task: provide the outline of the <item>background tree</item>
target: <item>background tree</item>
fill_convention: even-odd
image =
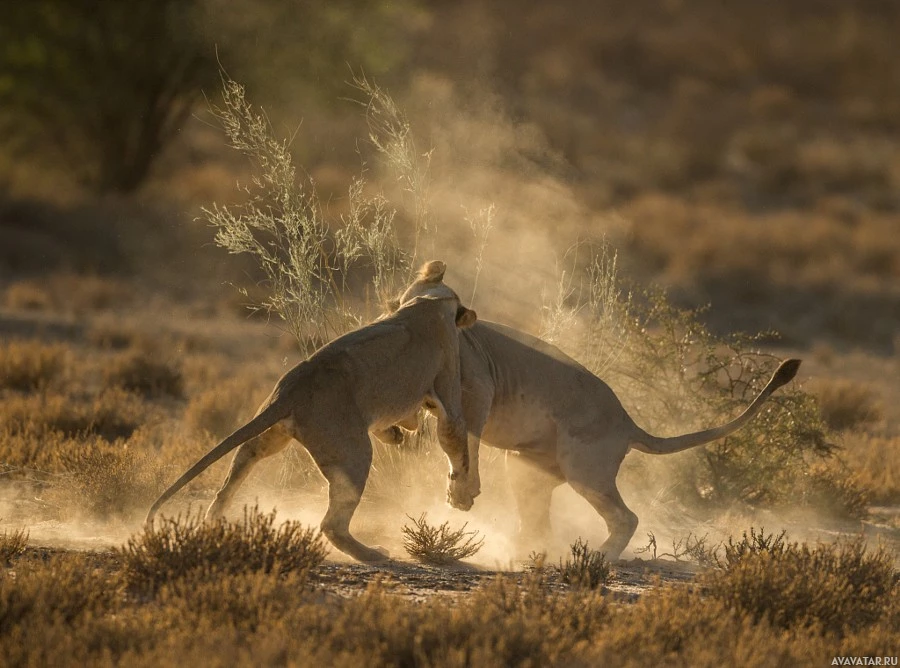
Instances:
[[[408,30],[415,15],[415,0],[389,3],[378,0],[312,0],[300,3],[287,0],[156,0],[131,3],[88,0],[4,0],[3,19],[0,23],[0,132],[5,135],[0,149],[21,159],[43,158],[62,165],[76,181],[97,192],[132,192],[145,180],[155,160],[178,133],[204,90],[219,90],[217,52],[223,66],[266,100],[266,106],[285,107],[293,124],[313,98],[335,101],[345,92],[351,66],[376,75],[384,74],[406,57],[399,34]]]
[[[15,153],[48,153],[63,163],[76,179],[96,191],[131,192],[143,182],[154,161],[190,113],[203,84],[215,77],[214,52],[195,28],[199,5],[198,0],[161,0],[133,3],[96,2],[89,0],[35,0],[8,6],[0,28],[0,121],[5,127],[8,142]]]

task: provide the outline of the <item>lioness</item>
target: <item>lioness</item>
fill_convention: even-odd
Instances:
[[[461,305],[457,294],[441,282],[446,268],[443,262],[435,261],[425,264],[403,298],[403,306],[392,315],[333,340],[284,375],[253,418],[200,459],[153,503],[146,520],[150,524],[161,505],[181,488],[226,453],[239,446],[224,484],[207,511],[207,517],[219,517],[255,463],[284,449],[293,438],[305,446],[329,484],[329,504],[320,529],[336,548],[361,561],[384,560],[386,552],[370,548],[353,538],[348,527],[364,490],[372,458],[372,446],[366,431],[383,429],[417,410],[424,402],[438,417],[438,437],[451,465],[448,497],[453,505],[470,506],[466,433],[460,398],[459,350],[457,329],[472,326],[477,314]]]
[[[491,446],[517,452],[519,456],[507,458],[512,486],[524,531],[531,531],[533,537],[545,536],[549,530],[549,513],[552,490],[566,481],[596,509],[606,522],[610,535],[600,548],[610,560],[618,558],[637,529],[638,517],[625,505],[615,484],[619,468],[630,447],[649,454],[671,454],[728,436],[752,419],[760,410],[767,397],[795,376],[801,361],[792,359],[782,363],[766,386],[742,414],[725,425],[679,436],[663,438],[650,435],[634,423],[608,385],[559,349],[529,334],[495,323],[480,320],[474,326],[460,333],[460,362],[463,412],[469,430],[470,498],[479,495],[478,450],[481,439]],[[398,443],[402,433],[395,427],[375,433],[378,438],[389,443]],[[402,426],[412,424],[407,417]]]

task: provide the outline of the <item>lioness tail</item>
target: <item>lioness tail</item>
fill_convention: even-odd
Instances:
[[[711,442],[728,436],[749,422],[759,411],[764,403],[773,392],[793,379],[799,368],[802,360],[790,359],[781,364],[765,387],[741,415],[724,425],[709,429],[673,437],[664,438],[651,435],[635,425],[635,433],[632,438],[632,447],[642,452],[653,454],[671,454]]]
[[[152,505],[145,521],[145,526],[151,526],[156,513],[164,503],[188,483],[207,468],[230,451],[257,436],[287,416],[288,411],[276,403],[272,403],[246,424],[235,431],[202,457],[160,496]]]

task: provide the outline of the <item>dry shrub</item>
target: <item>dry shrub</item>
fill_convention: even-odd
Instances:
[[[104,371],[105,380],[108,386],[121,388],[151,398],[166,396],[181,398],[184,393],[184,385],[182,371],[169,362],[157,360],[154,354],[148,351],[134,351],[115,359]]]
[[[8,308],[25,310],[60,311],[70,313],[79,313],[103,311],[126,306],[131,302],[134,292],[133,288],[125,282],[115,278],[84,274],[61,273],[39,280],[22,280],[14,282],[6,289],[4,301]]]
[[[881,417],[881,409],[877,401],[877,395],[872,389],[863,383],[847,380],[835,380],[827,382],[819,382],[816,392],[820,411],[823,419],[830,428],[836,431],[845,431],[864,427],[878,421]]]
[[[4,345],[0,345],[0,389],[6,388],[22,391],[34,391],[45,387],[53,380],[60,375],[64,368],[65,347],[58,345],[48,345],[32,341],[11,341]]]
[[[483,544],[483,537],[479,539],[477,531],[465,531],[467,524],[456,530],[451,530],[447,521],[437,527],[429,524],[426,519],[424,512],[418,519],[408,516],[414,526],[405,525],[401,528],[404,548],[409,555],[418,560],[435,565],[445,564],[471,557],[479,551]]]
[[[887,505],[900,503],[900,437],[881,437],[858,433],[846,435],[843,446],[842,457],[860,486],[868,492],[872,501]]]
[[[118,582],[128,582],[128,550],[122,550],[101,569],[96,569],[97,558],[70,554],[31,564],[14,578],[0,578],[0,642],[11,665],[168,665],[172,663],[207,665],[359,665],[510,666],[605,665],[614,666],[687,665],[712,668],[722,666],[827,665],[834,656],[892,656],[896,650],[896,629],[900,619],[900,597],[889,595],[875,621],[837,636],[816,625],[779,628],[703,591],[703,587],[665,586],[642,594],[636,603],[625,603],[584,589],[553,590],[539,571],[517,581],[502,576],[476,592],[450,600],[437,596],[421,601],[391,593],[389,586],[376,581],[357,596],[339,596],[324,589],[308,590],[303,570],[285,574],[259,569],[181,571],[173,560],[176,575],[155,588],[155,596],[122,596]],[[833,578],[825,578],[822,588],[840,586]]]
[[[321,563],[327,554],[327,547],[318,532],[291,520],[275,527],[275,511],[268,514],[261,513],[256,506],[244,510],[244,521],[235,523],[222,519],[209,522],[202,521],[199,515],[163,519],[157,525],[146,528],[117,551],[123,562],[123,573],[130,589],[152,594],[168,581],[189,576],[204,579],[226,573],[253,572],[257,571],[283,573],[308,571]]]
[[[859,475],[838,458],[830,458],[823,461],[814,462],[810,465],[805,486],[805,501],[810,507],[827,512],[832,516],[858,520],[866,518],[869,512],[869,507],[875,491],[868,483],[866,479]]]
[[[81,448],[81,440],[74,440],[61,433],[40,429],[27,428],[13,432],[8,430],[0,431],[0,461],[7,475],[14,470],[27,470],[54,473],[61,473],[64,469],[61,456],[71,449]]]
[[[593,589],[608,583],[610,576],[610,565],[606,560],[605,555],[599,551],[590,549],[587,543],[579,538],[570,547],[571,555],[564,563],[560,559],[560,575],[563,582],[582,588]]]
[[[123,441],[109,442],[97,437],[80,443],[80,447],[67,450],[61,457],[65,469],[70,475],[69,485],[74,492],[80,508],[100,517],[119,516],[129,516],[136,511],[146,509],[165,487],[166,472],[154,454],[136,451]]]
[[[50,309],[52,305],[52,299],[45,289],[34,282],[29,280],[14,281],[6,290],[5,293],[4,302],[7,308],[20,310],[35,311],[41,311]]]
[[[719,569],[710,573],[701,580],[704,591],[730,608],[749,615],[756,623],[762,620],[777,628],[789,629],[803,627],[838,635],[857,630],[876,623],[894,598],[898,597],[900,583],[893,565],[893,556],[883,548],[867,551],[865,543],[859,538],[814,547],[785,541],[785,534],[775,535],[752,529],[738,541],[729,540]]]
[[[124,326],[112,323],[95,323],[89,330],[86,335],[87,342],[94,346],[102,349],[117,350],[139,347],[146,348],[151,346],[148,335],[136,327]]]
[[[92,568],[91,557],[84,555],[51,556],[47,562],[18,568],[15,577],[0,577],[0,643],[3,647],[5,665],[71,665],[78,662],[78,657],[64,650],[57,653],[47,645],[64,634],[58,632],[66,629],[66,635],[73,634],[73,626],[95,621],[110,609],[119,597],[118,588],[107,580],[105,574]],[[49,663],[40,659],[48,653],[55,659]],[[79,647],[83,656],[87,648]],[[81,642],[90,642],[86,637]]]
[[[29,533],[23,529],[0,532],[0,564],[9,564],[11,560],[24,552],[28,543]]]
[[[242,380],[230,380],[218,384],[191,398],[184,412],[184,422],[191,430],[206,432],[219,439],[228,434],[241,424],[243,419],[249,417],[253,409],[252,400],[253,388]]]
[[[81,437],[94,434],[110,441],[130,436],[147,417],[147,409],[139,399],[121,390],[105,390],[92,399],[60,394],[55,394],[7,397],[0,407],[2,423],[7,434],[40,433],[55,432],[70,437]]]
[[[134,288],[124,281],[113,277],[79,274],[57,274],[48,279],[48,289],[53,296],[56,307],[62,310],[78,313],[119,309],[131,303],[134,293]]]
[[[308,568],[304,566],[297,570],[283,572],[276,570],[252,569],[242,572],[217,571],[214,577],[178,577],[164,584],[157,593],[156,600],[169,612],[181,619],[193,619],[199,624],[235,628],[241,633],[254,633],[275,625],[297,606],[308,582]]]

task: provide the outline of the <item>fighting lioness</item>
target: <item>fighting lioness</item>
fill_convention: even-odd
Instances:
[[[481,320],[472,327],[460,333],[460,361],[463,413],[469,430],[470,498],[479,495],[478,452],[480,440],[494,447],[518,452],[518,457],[508,457],[510,478],[524,529],[537,536],[548,534],[550,501],[553,488],[567,481],[606,521],[610,535],[600,548],[611,559],[618,558],[637,529],[638,517],[625,505],[615,484],[619,468],[630,447],[649,454],[674,453],[725,437],[747,423],[758,413],[766,399],[777,389],[791,380],[799,368],[800,360],[787,360],[780,365],[767,385],[741,415],[725,425],[675,437],[663,438],[650,435],[634,423],[608,385],[553,345],[515,329]],[[375,433],[384,442],[397,442],[400,433],[395,427]],[[412,423],[407,417],[402,426]]]
[[[329,484],[329,505],[320,529],[336,548],[361,561],[383,560],[387,554],[359,543],[349,532],[350,521],[363,493],[373,454],[367,431],[383,429],[417,410],[424,403],[437,415],[439,439],[451,465],[448,498],[453,505],[470,505],[466,432],[461,405],[457,328],[469,327],[475,322],[477,314],[461,305],[458,296],[442,282],[445,264],[436,260],[423,266],[411,288],[416,296],[403,299],[403,306],[388,317],[335,339],[282,376],[253,419],[210,450],[153,503],[146,520],[149,525],[162,504],[206,468],[239,445],[224,483],[207,512],[207,517],[219,517],[255,463],[284,449],[293,438],[305,446]]]

